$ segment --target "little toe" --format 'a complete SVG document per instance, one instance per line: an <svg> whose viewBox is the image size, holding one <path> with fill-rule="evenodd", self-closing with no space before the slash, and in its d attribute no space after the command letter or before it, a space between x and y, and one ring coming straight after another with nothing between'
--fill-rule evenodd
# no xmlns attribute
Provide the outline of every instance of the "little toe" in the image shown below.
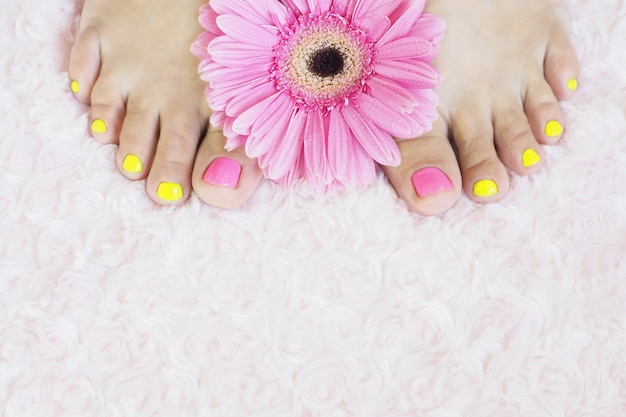
<svg viewBox="0 0 626 417"><path fill-rule="evenodd" d="M505 166L517 174L522 175L527 175L535 173L539 170L544 159L544 152L541 145L536 140L528 120L519 101L510 100L508 105L498 105L494 106L493 122L494 132L494 139L498 155Z"/></svg>
<svg viewBox="0 0 626 417"><path fill-rule="evenodd" d="M572 97L578 87L578 79L580 71L580 64L575 50L573 46L567 29L561 27L557 27L546 50L546 55L544 65L544 75L554 94L558 100L566 100Z"/></svg>
<svg viewBox="0 0 626 417"><path fill-rule="evenodd" d="M70 79L70 88L72 92L78 100L86 104L91 104L91 99L92 89L100 71L101 62L100 55L100 42L96 30L92 28L87 28L80 31L75 42L72 47L70 55L68 70Z"/></svg>
<svg viewBox="0 0 626 417"><path fill-rule="evenodd" d="M153 161L150 161L150 129L159 119L150 117L149 113L143 115L147 116L135 126L138 132L145 128L143 139L135 139L135 142L130 141L118 157L118 162L126 175L136 161L135 157L145 151L147 155L142 163L148 165L142 169L149 171L146 183L147 192L156 203L163 205L170 205L182 203L188 198L191 192L191 176L194 160L203 126L197 112L185 111L183 106L177 106L173 104L169 111L164 109L161 113L159 126L160 130ZM125 138L121 143L126 143ZM128 166L124 166L125 162Z"/></svg>
<svg viewBox="0 0 626 417"><path fill-rule="evenodd" d="M454 206L462 190L462 180L456 156L447 138L446 130L443 121L439 118L431 131L415 139L398 141L398 145L401 155L401 162L399 166L385 166L383 170L399 197L404 200L407 206L411 211L424 215L434 215L439 214Z"/></svg>
<svg viewBox="0 0 626 417"><path fill-rule="evenodd" d="M210 128L201 144L197 153L192 175L192 186L199 198L208 204L220 208L229 209L238 207L245 203L258 187L263 175L257 161L246 156L244 148L239 148L228 152L224 147L225 139L221 131L215 128Z"/></svg>
<svg viewBox="0 0 626 417"><path fill-rule="evenodd" d="M453 114L457 114L451 121L452 135L457 148L463 181L463 188L469 198L480 203L496 202L505 196L509 189L509 179L507 171L496 151L494 140L494 130L489 116L476 111L476 106L466 105L458 108Z"/></svg>
<svg viewBox="0 0 626 417"><path fill-rule="evenodd" d="M536 140L542 144L552 145L557 143L561 138L564 132L565 123L563 115L557 99L552 90L545 80L537 80L528 84L524 102L524 111Z"/></svg>

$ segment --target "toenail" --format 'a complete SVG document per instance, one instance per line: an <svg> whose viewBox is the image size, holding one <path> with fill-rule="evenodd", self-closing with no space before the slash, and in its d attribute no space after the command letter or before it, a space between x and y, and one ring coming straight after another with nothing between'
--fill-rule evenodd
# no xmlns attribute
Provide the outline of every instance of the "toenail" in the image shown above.
<svg viewBox="0 0 626 417"><path fill-rule="evenodd" d="M72 80L70 86L72 92L76 94L77 93L80 91L80 86L77 80Z"/></svg>
<svg viewBox="0 0 626 417"><path fill-rule="evenodd" d="M528 148L523 152L522 157L522 163L524 168L528 168L533 166L540 162L541 158L539 154L533 149L532 148Z"/></svg>
<svg viewBox="0 0 626 417"><path fill-rule="evenodd" d="M161 199L165 201L176 201L180 200L183 196L183 192L181 184L167 182L163 182L158 185L157 192L157 196Z"/></svg>
<svg viewBox="0 0 626 417"><path fill-rule="evenodd" d="M107 128L106 124L103 120L99 119L94 119L91 125L91 130L95 133L103 134L107 132Z"/></svg>
<svg viewBox="0 0 626 417"><path fill-rule="evenodd" d="M230 158L225 157L221 157L214 160L209 166L204 173L203 180L208 183L233 189L237 186L242 169L241 165L236 161Z"/></svg>
<svg viewBox="0 0 626 417"><path fill-rule="evenodd" d="M560 136L563 132L563 128L561 124L557 121L555 120L551 120L546 124L545 128L545 132L548 137L556 137Z"/></svg>
<svg viewBox="0 0 626 417"><path fill-rule="evenodd" d="M577 79L573 78L567 81L567 86L569 90L573 91L577 90L578 86L578 82Z"/></svg>
<svg viewBox="0 0 626 417"><path fill-rule="evenodd" d="M481 197L489 197L495 195L498 191L498 187L496 183L492 180L480 180L475 183L473 187L473 192L476 196Z"/></svg>
<svg viewBox="0 0 626 417"><path fill-rule="evenodd" d="M439 168L433 167L425 167L415 172L412 177L412 182L415 190L419 197L426 197L437 192L446 191L453 189L453 185L445 173L442 172Z"/></svg>
<svg viewBox="0 0 626 417"><path fill-rule="evenodd" d="M139 173L143 171L143 166L141 160L137 156L132 154L127 154L123 161L122 167L126 172L131 173Z"/></svg>

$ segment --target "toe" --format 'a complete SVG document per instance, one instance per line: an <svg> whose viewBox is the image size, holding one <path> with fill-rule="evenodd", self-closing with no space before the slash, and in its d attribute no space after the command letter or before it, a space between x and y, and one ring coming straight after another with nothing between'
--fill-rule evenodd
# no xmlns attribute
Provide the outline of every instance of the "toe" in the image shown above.
<svg viewBox="0 0 626 417"><path fill-rule="evenodd" d="M533 133L537 141L543 144L551 145L556 144L561 138L565 127L564 118L559 103L552 90L545 80L537 80L529 83L525 94L524 105L524 109Z"/></svg>
<svg viewBox="0 0 626 417"><path fill-rule="evenodd" d="M462 188L461 176L455 154L447 138L447 133L443 121L439 118L431 131L416 139L399 141L398 145L401 155L401 165L394 167L382 167L385 173L399 197L403 199L411 211L424 215L433 215L441 213L452 207L458 199Z"/></svg>
<svg viewBox="0 0 626 417"><path fill-rule="evenodd" d="M91 102L89 127L92 135L98 142L108 144L115 143L119 143L121 127L125 116L125 97L117 80L113 73L109 74L105 65L92 88L90 102Z"/></svg>
<svg viewBox="0 0 626 417"><path fill-rule="evenodd" d="M544 75L553 92L557 99L564 100L571 98L578 87L578 79L580 71L579 61L576 53L572 45L567 29L559 27L557 28L547 48L544 66Z"/></svg>
<svg viewBox="0 0 626 417"><path fill-rule="evenodd" d="M470 199L480 203L486 203L500 200L509 190L509 179L507 171L497 154L494 142L494 132L490 115L477 110L489 107L483 106L464 105L452 112L458 116L451 120L452 135L457 148L463 181L463 188Z"/></svg>
<svg viewBox="0 0 626 417"><path fill-rule="evenodd" d="M150 113L137 114L137 122L132 129L140 135L145 128L142 138L133 140L128 136L129 144L119 153L118 162L123 171L128 173L128 168L132 168L136 162L135 156L140 159L142 155L147 155L142 163L146 164L149 169L146 185L148 193L153 200L159 204L166 205L179 204L186 200L191 192L191 175L196 151L203 126L196 109L192 111L186 110L184 106L178 106L174 102L169 109L162 110L160 114L159 136L153 160L150 165L150 144L156 142L150 141L150 129L159 118L150 116ZM126 135L120 143L126 143Z"/></svg>
<svg viewBox="0 0 626 417"><path fill-rule="evenodd" d="M77 99L86 104L90 104L92 89L100 71L101 60L100 59L100 44L97 32L92 28L88 28L80 31L74 44L71 50L68 70L70 79L70 88Z"/></svg>
<svg viewBox="0 0 626 417"><path fill-rule="evenodd" d="M519 100L511 99L502 104L494 106L493 122L494 132L494 139L498 155L501 160L507 168L520 175L528 175L537 172L541 167L544 157L544 152L541 146L536 140L526 115Z"/></svg>
<svg viewBox="0 0 626 417"><path fill-rule="evenodd" d="M159 108L147 101L147 95L139 93L131 95L128 100L125 117L121 129L116 161L121 173L132 181L146 178L151 169L155 155L159 138Z"/></svg>
<svg viewBox="0 0 626 417"><path fill-rule="evenodd" d="M220 129L210 128L197 153L192 176L192 184L194 190L201 200L213 206L226 209L235 208L240 206L247 201L257 188L262 178L262 173L256 160L247 157L243 148L239 148L229 152L224 148L225 139Z"/></svg>

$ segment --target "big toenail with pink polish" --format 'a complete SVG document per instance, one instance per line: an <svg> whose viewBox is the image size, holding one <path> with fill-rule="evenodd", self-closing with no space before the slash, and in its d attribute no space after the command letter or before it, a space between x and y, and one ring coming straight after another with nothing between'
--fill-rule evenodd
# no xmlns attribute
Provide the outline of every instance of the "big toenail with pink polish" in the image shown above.
<svg viewBox="0 0 626 417"><path fill-rule="evenodd" d="M447 175L439 169L435 167L425 167L415 172L412 177L412 182L415 190L419 197L425 197L438 192L452 190L454 187Z"/></svg>
<svg viewBox="0 0 626 417"><path fill-rule="evenodd" d="M234 189L238 184L242 169L241 165L236 161L227 157L221 157L214 160L205 171L203 179L206 183Z"/></svg>

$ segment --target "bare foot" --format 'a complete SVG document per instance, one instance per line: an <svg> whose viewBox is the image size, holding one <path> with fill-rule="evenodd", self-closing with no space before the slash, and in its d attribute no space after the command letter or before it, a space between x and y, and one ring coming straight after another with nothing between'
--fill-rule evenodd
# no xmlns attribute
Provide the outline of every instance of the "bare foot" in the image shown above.
<svg viewBox="0 0 626 417"><path fill-rule="evenodd" d="M440 15L447 23L447 32L434 65L442 72L443 80L437 90L440 100L440 117L431 132L417 139L399 143L402 155L401 166L384 168L390 181L411 210L423 214L441 213L454 205L462 189L474 201L483 203L500 200L509 190L508 169L519 175L529 175L539 171L546 156L541 146L556 144L562 136L565 122L558 101L568 99L576 89L579 65L569 37L567 10L562 0L501 0L496 2L489 0L429 0L426 11ZM453 139L458 155L458 163L449 139Z"/></svg>
<svg viewBox="0 0 626 417"><path fill-rule="evenodd" d="M210 112L204 97L205 86L197 74L198 60L190 53L190 47L202 29L198 22L198 11L205 0L186 0L175 3L168 0L86 0L81 17L79 33L71 53L69 69L72 90L78 99L91 106L90 126L95 139L102 143L114 143L119 145L116 161L121 173L131 180L146 179L146 191L154 201L161 204L177 204L187 199L191 193L193 173L195 192L207 203L221 207L235 207L243 203L252 193L260 181L261 175L256 162L245 157L242 152L225 152L222 131L206 128ZM206 135L199 148L200 139L206 130Z"/></svg>

